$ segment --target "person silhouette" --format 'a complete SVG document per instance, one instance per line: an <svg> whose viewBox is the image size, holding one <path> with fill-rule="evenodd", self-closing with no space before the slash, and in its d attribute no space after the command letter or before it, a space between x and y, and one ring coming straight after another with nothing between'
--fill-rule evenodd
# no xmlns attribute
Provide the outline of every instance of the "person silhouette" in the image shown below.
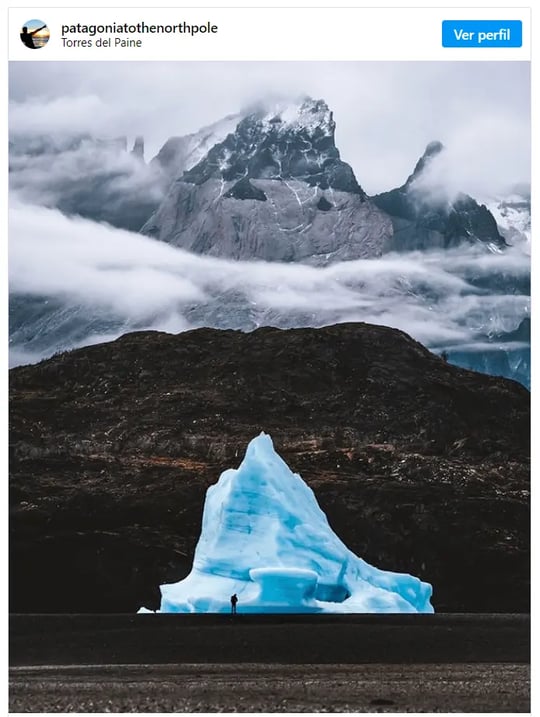
<svg viewBox="0 0 540 717"><path fill-rule="evenodd" d="M238 598L236 594L233 594L230 599L231 605L231 614L236 614L237 610L236 609Z"/></svg>
<svg viewBox="0 0 540 717"><path fill-rule="evenodd" d="M30 32L26 26L23 27L20 36L21 40L25 46L31 49L37 49L34 43L33 36L42 30L46 28L46 25L45 25Z"/></svg>

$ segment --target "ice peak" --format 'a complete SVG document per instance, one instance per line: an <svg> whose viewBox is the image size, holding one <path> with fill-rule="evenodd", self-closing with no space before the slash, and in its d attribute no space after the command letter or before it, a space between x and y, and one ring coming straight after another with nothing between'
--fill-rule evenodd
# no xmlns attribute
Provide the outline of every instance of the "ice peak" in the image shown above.
<svg viewBox="0 0 540 717"><path fill-rule="evenodd" d="M245 460L249 458L254 457L261 453L272 454L277 455L271 437L262 430L261 433L250 441L246 449Z"/></svg>
<svg viewBox="0 0 540 717"><path fill-rule="evenodd" d="M275 450L271 437L263 432L250 442L239 468L225 471L217 483L208 489L204 507L201 534L195 553L192 572L186 579L173 585L161 586L163 596L161 610L167 612L220 612L229 610L229 596L236 592L243 612L433 612L430 603L431 587L413 577L377 570L353 554L332 530L312 491L299 475L292 472Z"/></svg>
<svg viewBox="0 0 540 717"><path fill-rule="evenodd" d="M251 440L248 444L244 458L236 471L229 471L233 477L231 483L232 491L229 495L230 500L241 500L243 491L247 491L253 495L258 493L262 501L269 504L276 499L284 505L289 503L289 492L296 493L300 489L303 497L308 492L310 501L315 501L314 496L311 491L298 475L291 472L288 466L276 451L271 437L262 431L259 435ZM294 504L287 505L287 510L290 514L295 511Z"/></svg>

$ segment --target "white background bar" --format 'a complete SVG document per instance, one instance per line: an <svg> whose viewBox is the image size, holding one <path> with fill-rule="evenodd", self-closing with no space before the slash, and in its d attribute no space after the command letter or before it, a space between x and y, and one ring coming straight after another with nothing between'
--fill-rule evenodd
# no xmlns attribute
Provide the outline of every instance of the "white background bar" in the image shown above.
<svg viewBox="0 0 540 717"><path fill-rule="evenodd" d="M9 59L21 61L200 60L294 61L357 60L438 60L445 61L468 60L530 60L530 10L526 8L323 8L319 7L261 8L57 8L11 8L9 15ZM517 48L443 48L441 38L442 20L521 20L523 24L523 47ZM63 47L61 25L78 25L135 24L142 21L149 25L171 25L185 22L191 25L203 25L209 22L219 28L216 34L105 34L92 37L88 34L65 34L71 40L93 40L92 47ZM37 51L28 49L20 42L19 35L23 24L32 19L39 19L46 23L51 33L49 43ZM114 38L142 40L141 47L114 47ZM112 47L95 47L98 37L112 39Z"/></svg>

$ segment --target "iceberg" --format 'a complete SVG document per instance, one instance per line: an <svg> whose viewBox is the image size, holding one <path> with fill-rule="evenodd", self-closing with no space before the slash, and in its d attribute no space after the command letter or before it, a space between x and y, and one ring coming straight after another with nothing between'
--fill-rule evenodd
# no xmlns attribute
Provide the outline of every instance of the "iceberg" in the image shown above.
<svg viewBox="0 0 540 717"><path fill-rule="evenodd" d="M238 595L238 613L432 613L430 585L410 575L384 571L373 567L350 551L332 530L312 491L299 475L292 472L275 450L270 436L262 433L249 443L244 459L238 469L225 470L216 484L208 489L204 507L201 533L196 549L191 573L179 582L160 586L162 597L159 613L218 613L231 611L230 596Z"/></svg>

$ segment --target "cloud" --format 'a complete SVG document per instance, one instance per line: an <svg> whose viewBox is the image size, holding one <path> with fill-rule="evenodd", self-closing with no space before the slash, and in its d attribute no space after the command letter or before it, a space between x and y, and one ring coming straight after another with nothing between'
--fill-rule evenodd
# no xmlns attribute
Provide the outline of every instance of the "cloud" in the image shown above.
<svg viewBox="0 0 540 717"><path fill-rule="evenodd" d="M518 181L529 181L530 139L530 66L527 62L474 62L195 62L86 62L10 63L10 132L65 133L84 131L101 136L145 135L149 156L153 156L169 137L188 134L258 100L271 96L292 97L307 94L325 99L332 109L337 123L336 140L343 159L351 164L361 185L370 195L402 185L429 141L439 139L447 146L452 159L451 179L462 191L491 194Z"/></svg>
<svg viewBox="0 0 540 717"><path fill-rule="evenodd" d="M494 195L507 193L509 188L520 182L519 177L530 177L530 156L529 117L525 116L518 119L505 113L503 109L487 123L481 118L471 118L466 127L455 127L450 134L445 149L432 159L418 178L414 181L413 186L421 195L427 195L435 201L452 201L461 193L467 193L482 202L490 199Z"/></svg>
<svg viewBox="0 0 540 717"><path fill-rule="evenodd" d="M64 216L58 211L26 204L14 197L10 211L10 291L14 296L35 297L43 308L50 302L49 337L40 345L39 356L48 355L58 349L58 336L52 329L55 320L61 322L71 309L81 326L76 339L67 337L70 346L113 337L135 328L152 328L175 332L197 325L229 326L270 324L282 326L322 325L346 321L364 321L400 328L428 346L466 345L481 335L513 330L529 311L529 296L514 291L529 275L529 258L517 248L493 256L465 246L453 251L389 255L379 259L346 262L322 268L296 264L274 264L257 261L236 262L195 255L150 238L86 220ZM14 326L13 350L28 358L33 349L21 339L20 326ZM113 328L95 330L96 320L105 317ZM506 291L500 277L510 281L513 289Z"/></svg>
<svg viewBox="0 0 540 717"><path fill-rule="evenodd" d="M10 160L10 189L26 202L59 208L66 213L82 214L92 219L106 221L114 225L134 230L138 230L157 207L163 196L166 186L165 180L155 165L148 165L130 153L122 139L99 143L87 137L58 137L45 139L41 136L17 141L12 148Z"/></svg>
<svg viewBox="0 0 540 717"><path fill-rule="evenodd" d="M39 97L30 97L20 101L15 100L10 103L10 129L12 133L19 135L58 136L65 137L89 132L93 134L109 136L114 124L114 113L98 95L77 95L75 96L60 96L47 101Z"/></svg>

